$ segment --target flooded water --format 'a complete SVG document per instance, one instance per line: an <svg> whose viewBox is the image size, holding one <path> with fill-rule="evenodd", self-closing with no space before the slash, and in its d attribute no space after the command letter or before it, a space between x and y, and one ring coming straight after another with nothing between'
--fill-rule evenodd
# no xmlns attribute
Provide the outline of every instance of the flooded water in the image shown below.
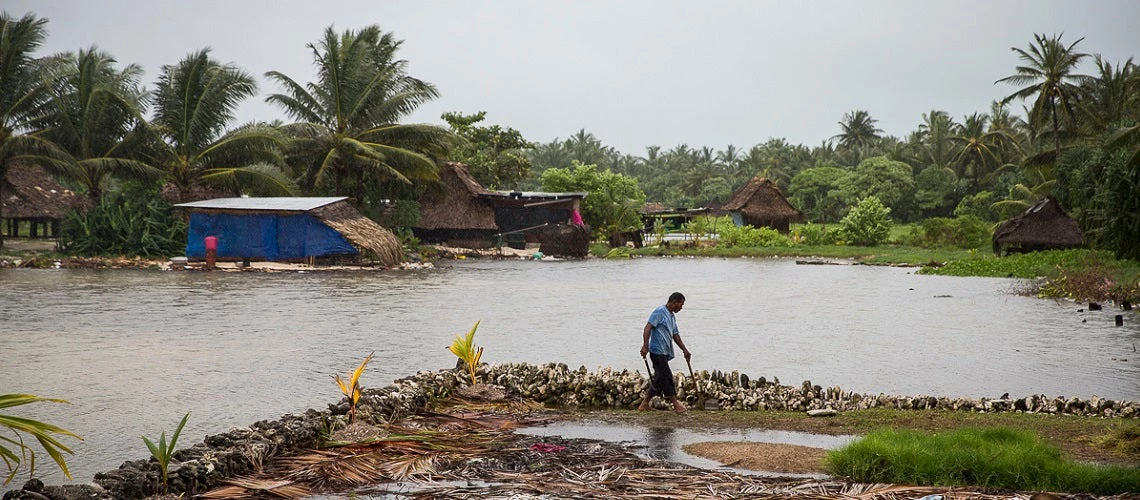
<svg viewBox="0 0 1140 500"><path fill-rule="evenodd" d="M859 266L800 266L786 259L659 259L587 262L455 261L452 266L429 271L364 273L198 273L113 270L0 270L0 393L24 392L70 400L70 405L44 403L18 408L19 414L51 421L83 436L69 462L77 481L88 482L94 474L149 455L141 437L172 431L185 411L193 412L179 444L189 446L209 434L338 401L340 394L330 375L349 372L371 351L376 356L361 379L364 386L377 387L420 370L455 366L446 345L481 319L475 343L485 347L484 362L562 362L573 367L645 370L638 353L645 318L675 289L689 297L677 320L696 369L740 370L752 377L777 377L784 384L812 383L871 393L985 397L1044 395L1140 399L1140 321L1129 311L1121 328L1113 325L1114 310L1077 312L1083 305L1013 295L1020 282L1004 279L915 276L912 269ZM49 484L64 481L51 463L37 463Z"/></svg>
<svg viewBox="0 0 1140 500"><path fill-rule="evenodd" d="M631 445L642 456L686 464L700 468L726 470L746 474L769 476L822 478L827 475L778 473L724 467L718 462L686 453L682 448L687 445L702 442L741 442L786 444L834 450L852 442L857 437L848 435L833 436L790 431L758 429L723 429L704 431L667 427L644 427L600 421L587 420L579 422L559 422L543 426L520 428L516 433L538 436L558 436L571 439L595 439Z"/></svg>

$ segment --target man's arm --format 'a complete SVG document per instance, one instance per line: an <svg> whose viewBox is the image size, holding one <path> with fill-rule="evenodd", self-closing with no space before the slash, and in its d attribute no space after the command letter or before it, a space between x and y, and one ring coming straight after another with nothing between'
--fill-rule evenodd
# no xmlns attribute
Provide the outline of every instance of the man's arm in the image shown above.
<svg viewBox="0 0 1140 500"><path fill-rule="evenodd" d="M641 348L640 353L643 358L648 354L649 350L649 343L650 333L652 329L652 325L646 322L643 332L643 344Z"/></svg>
<svg viewBox="0 0 1140 500"><path fill-rule="evenodd" d="M684 354L685 359L688 360L691 358L691 353L686 347L684 343L681 338L679 333L675 333L672 338L675 343L680 347Z"/></svg>

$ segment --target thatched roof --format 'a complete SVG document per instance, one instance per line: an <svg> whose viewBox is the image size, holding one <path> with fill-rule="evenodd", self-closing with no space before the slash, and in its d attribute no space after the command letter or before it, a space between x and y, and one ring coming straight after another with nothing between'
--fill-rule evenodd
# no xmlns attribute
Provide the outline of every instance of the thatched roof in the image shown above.
<svg viewBox="0 0 1140 500"><path fill-rule="evenodd" d="M1016 248L1026 251L1080 247L1083 243L1083 235L1076 221L1067 215L1053 196L1048 196L1029 207L1025 212L1002 223L994 232L993 243L996 253L1001 247Z"/></svg>
<svg viewBox="0 0 1140 500"><path fill-rule="evenodd" d="M87 202L85 198L59 184L50 177L44 169L36 165L18 163L9 166L4 177L0 179L0 218L19 219L17 218L63 219L68 211L86 206Z"/></svg>
<svg viewBox="0 0 1140 500"><path fill-rule="evenodd" d="M422 229L498 230L493 209L478 196L493 194L470 175L467 166L459 163L448 162L440 170L440 182L443 188L442 192L425 194L420 200L420 218L414 227Z"/></svg>
<svg viewBox="0 0 1140 500"><path fill-rule="evenodd" d="M750 217L757 218L791 220L802 220L802 213L790 204L779 189L771 180L757 176L752 179L743 187L734 193L731 199L721 209L725 211L739 211Z"/></svg>
<svg viewBox="0 0 1140 500"><path fill-rule="evenodd" d="M355 246L371 251L383 265L389 266L399 263L403 258L399 241L392 232L364 216L345 201L340 201L310 210L310 213L341 234Z"/></svg>

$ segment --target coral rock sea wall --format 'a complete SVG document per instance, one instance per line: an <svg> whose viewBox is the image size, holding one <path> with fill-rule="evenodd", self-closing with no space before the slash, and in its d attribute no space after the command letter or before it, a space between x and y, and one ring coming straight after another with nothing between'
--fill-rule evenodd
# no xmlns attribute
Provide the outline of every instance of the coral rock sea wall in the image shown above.
<svg viewBox="0 0 1140 500"><path fill-rule="evenodd" d="M807 381L797 386L780 384L778 379L768 380L764 377L753 379L739 372L701 371L696 377L700 382L700 394L710 400L715 399L721 409L800 411L823 409L846 411L874 408L888 408L914 410L933 409L979 412L1024 412L1106 417L1140 418L1140 401L1103 399L1095 395L1088 399L1033 395L1017 398L954 398L925 395L909 396L853 393L834 386L825 388ZM641 400L647 380L640 372L605 368L590 372L584 367L573 370L562 364L508 364L480 365L477 373L481 381L500 386L508 393L552 405L572 407L609 407L628 408ZM406 389L420 390L416 397L444 397L463 383L463 373L446 370L437 372L424 371L396 382L395 387L380 390L383 396L365 392L365 399L376 404L380 413L391 412L400 407L400 402L415 398L406 394ZM679 398L690 403L696 402L699 396L692 378L678 372L675 378Z"/></svg>

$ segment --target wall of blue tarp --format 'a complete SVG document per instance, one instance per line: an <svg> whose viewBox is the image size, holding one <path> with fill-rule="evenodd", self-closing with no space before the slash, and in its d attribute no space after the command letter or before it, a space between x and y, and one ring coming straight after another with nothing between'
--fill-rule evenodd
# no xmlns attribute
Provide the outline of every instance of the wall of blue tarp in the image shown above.
<svg viewBox="0 0 1140 500"><path fill-rule="evenodd" d="M307 214L289 215L255 214L246 215L227 213L214 214L191 213L186 255L190 257L205 258L205 236L217 236L217 258L248 258L260 260L288 260L339 254L356 254L357 250L339 233L313 216Z"/></svg>

